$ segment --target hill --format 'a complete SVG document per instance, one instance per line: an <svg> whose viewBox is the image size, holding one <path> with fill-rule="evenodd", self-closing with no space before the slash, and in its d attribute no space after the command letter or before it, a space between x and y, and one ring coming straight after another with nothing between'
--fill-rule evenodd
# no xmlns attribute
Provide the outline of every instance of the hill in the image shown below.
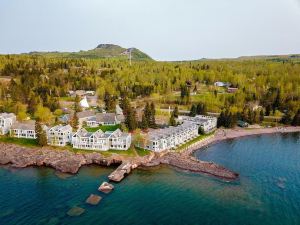
<svg viewBox="0 0 300 225"><path fill-rule="evenodd" d="M145 53L136 48L129 48L127 49L117 45L111 44L100 44L95 48L90 50L84 51L83 50L78 52L31 52L28 54L33 55L37 55L55 57L77 58L95 58L93 59L102 58L128 58L131 51L132 59L135 60L152 60L152 58Z"/></svg>

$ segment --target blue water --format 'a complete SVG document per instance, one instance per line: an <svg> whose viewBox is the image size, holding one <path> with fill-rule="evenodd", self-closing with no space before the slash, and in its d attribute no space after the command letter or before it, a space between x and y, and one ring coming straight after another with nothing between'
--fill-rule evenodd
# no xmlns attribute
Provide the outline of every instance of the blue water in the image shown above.
<svg viewBox="0 0 300 225"><path fill-rule="evenodd" d="M136 170L120 184L116 184L113 192L107 195L101 193L97 191L98 186L105 180L113 168L89 167L82 168L77 176L65 177L58 177L53 169L45 168L37 168L15 169L3 166L0 170L0 225L25 224L69 224L132 224L171 224L210 224L214 225L223 224L230 225L267 224L300 224L300 134L289 134L285 135L269 135L250 137L218 143L194 154L202 159L219 163L239 173L241 178L237 181L229 183L204 175L199 175L186 172L167 167L161 167L154 169ZM92 193L101 195L103 199L98 206L90 206L85 203L85 199ZM85 213L78 217L70 217L65 213L73 206L78 206L85 209Z"/></svg>

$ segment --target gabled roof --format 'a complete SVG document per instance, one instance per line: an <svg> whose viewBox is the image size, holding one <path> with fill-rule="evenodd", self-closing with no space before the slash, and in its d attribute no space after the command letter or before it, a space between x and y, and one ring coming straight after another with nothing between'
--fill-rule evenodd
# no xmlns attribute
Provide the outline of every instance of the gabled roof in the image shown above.
<svg viewBox="0 0 300 225"><path fill-rule="evenodd" d="M1 117L5 119L9 118L13 118L17 116L13 113L1 113L0 116Z"/></svg>
<svg viewBox="0 0 300 225"><path fill-rule="evenodd" d="M99 122L104 122L108 123L106 122L114 123L116 120L116 114L114 113L97 113L96 116L96 121Z"/></svg>
<svg viewBox="0 0 300 225"><path fill-rule="evenodd" d="M87 118L95 116L95 112L91 110L88 110L80 112L77 113L77 117L80 119L83 118Z"/></svg>
<svg viewBox="0 0 300 225"><path fill-rule="evenodd" d="M12 125L11 129L29 130L35 130L35 121L33 120L28 120L30 121L21 122L17 122Z"/></svg>
<svg viewBox="0 0 300 225"><path fill-rule="evenodd" d="M67 125L63 126L65 125L57 125L51 128L49 128L51 129L49 130L62 132L72 130L72 128L69 124Z"/></svg>

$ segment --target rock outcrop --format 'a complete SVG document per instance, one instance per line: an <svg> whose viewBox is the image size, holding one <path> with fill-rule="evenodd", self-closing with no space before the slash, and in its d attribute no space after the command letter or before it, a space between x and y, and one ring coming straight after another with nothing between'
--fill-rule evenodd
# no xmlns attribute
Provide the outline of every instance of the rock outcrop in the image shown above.
<svg viewBox="0 0 300 225"><path fill-rule="evenodd" d="M54 168L59 171L65 173L70 173L74 174L77 173L81 166L95 164L104 166L117 165L121 164L123 160L121 156L115 155L109 157L105 157L99 153L74 153L70 151L66 150L57 150L46 148L26 148L11 144L0 143L0 164L4 165L6 164L10 164L14 167L18 168L22 168L30 166L46 166Z"/></svg>
<svg viewBox="0 0 300 225"><path fill-rule="evenodd" d="M103 182L99 188L97 189L100 191L107 194L108 193L110 193L114 188L115 187L111 184L107 182Z"/></svg>
<svg viewBox="0 0 300 225"><path fill-rule="evenodd" d="M212 162L207 162L198 160L192 156L188 156L184 154L176 153L167 153L166 155L160 156L157 157L150 162L148 163L142 164L142 166L150 167L151 166L157 166L161 164L165 164L170 165L174 167L193 172L198 173L203 173L217 177L227 180L234 180L238 178L240 176L236 173L231 171L224 167L219 165Z"/></svg>

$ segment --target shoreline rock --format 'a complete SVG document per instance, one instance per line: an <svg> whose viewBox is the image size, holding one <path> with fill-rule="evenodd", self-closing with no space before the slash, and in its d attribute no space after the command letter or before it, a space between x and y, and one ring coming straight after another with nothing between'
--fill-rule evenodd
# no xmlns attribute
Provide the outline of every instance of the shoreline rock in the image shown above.
<svg viewBox="0 0 300 225"><path fill-rule="evenodd" d="M111 192L114 188L114 185L111 184L107 182L103 182L98 189L100 191L107 194Z"/></svg>

